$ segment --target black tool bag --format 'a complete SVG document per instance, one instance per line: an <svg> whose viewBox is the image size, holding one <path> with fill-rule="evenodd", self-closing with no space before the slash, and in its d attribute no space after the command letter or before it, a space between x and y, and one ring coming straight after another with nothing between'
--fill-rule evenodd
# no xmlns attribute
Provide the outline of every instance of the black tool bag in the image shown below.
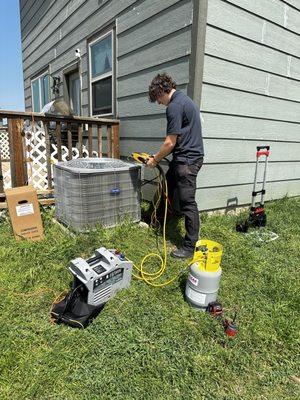
<svg viewBox="0 0 300 400"><path fill-rule="evenodd" d="M70 326L78 328L84 328L88 326L92 321L100 312L103 309L104 305L98 306L92 306L87 304L87 298L88 292L85 286L76 278L75 278L70 291L63 300L53 306L51 312L51 316L57 324L64 323Z"/></svg>

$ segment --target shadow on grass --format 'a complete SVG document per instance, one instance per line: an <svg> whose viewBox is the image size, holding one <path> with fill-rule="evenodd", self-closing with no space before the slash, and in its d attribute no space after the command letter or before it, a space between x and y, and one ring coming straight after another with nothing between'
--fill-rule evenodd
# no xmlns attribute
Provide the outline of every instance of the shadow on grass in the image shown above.
<svg viewBox="0 0 300 400"><path fill-rule="evenodd" d="M179 214L168 214L166 224L166 239L171 242L171 244L175 245L176 247L180 247L183 241L183 237L181 227L181 223L183 219ZM151 224L151 216L153 212L153 205L149 204L147 208L142 208L141 220L149 225ZM159 234L162 234L163 226L163 218L158 218L157 224L152 228L156 229Z"/></svg>
<svg viewBox="0 0 300 400"><path fill-rule="evenodd" d="M179 278L179 287L182 294L184 300L186 301L185 292L187 278L187 274L182 274Z"/></svg>

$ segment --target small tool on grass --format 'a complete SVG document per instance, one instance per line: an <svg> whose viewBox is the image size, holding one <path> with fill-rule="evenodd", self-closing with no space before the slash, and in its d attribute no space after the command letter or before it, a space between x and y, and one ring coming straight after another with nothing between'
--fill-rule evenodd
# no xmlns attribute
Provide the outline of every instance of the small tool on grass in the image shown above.
<svg viewBox="0 0 300 400"><path fill-rule="evenodd" d="M222 324L224 329L224 333L229 337L235 337L238 332L238 328L236 322L236 312L233 319L223 318L223 315L224 311L221 303L217 302L212 302L208 304L207 308L207 312L215 318L216 318L221 321Z"/></svg>
<svg viewBox="0 0 300 400"><path fill-rule="evenodd" d="M223 312L223 309L221 303L217 302L212 302L208 304L207 311L208 312L214 317L222 316Z"/></svg>
<svg viewBox="0 0 300 400"><path fill-rule="evenodd" d="M223 322L224 331L227 336L232 337L236 336L236 335L238 331L237 326L235 322L235 317L233 320L225 319Z"/></svg>

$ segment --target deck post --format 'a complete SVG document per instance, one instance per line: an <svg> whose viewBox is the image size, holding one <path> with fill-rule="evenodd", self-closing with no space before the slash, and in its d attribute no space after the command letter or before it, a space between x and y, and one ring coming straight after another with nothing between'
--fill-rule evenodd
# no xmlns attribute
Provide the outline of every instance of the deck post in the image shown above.
<svg viewBox="0 0 300 400"><path fill-rule="evenodd" d="M120 157L119 140L119 125L114 125L113 128L113 136L112 134L113 142L113 157L119 159Z"/></svg>
<svg viewBox="0 0 300 400"><path fill-rule="evenodd" d="M24 157L23 140L22 136L23 124L23 120L19 118L9 118L8 121L9 139L10 155L10 159L11 177L12 187L24 186L26 183L25 162Z"/></svg>

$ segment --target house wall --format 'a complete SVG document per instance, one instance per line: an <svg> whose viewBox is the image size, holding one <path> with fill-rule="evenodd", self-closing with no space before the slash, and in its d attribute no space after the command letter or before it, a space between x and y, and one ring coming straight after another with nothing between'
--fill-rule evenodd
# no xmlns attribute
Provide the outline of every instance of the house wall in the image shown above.
<svg viewBox="0 0 300 400"><path fill-rule="evenodd" d="M96 0L48 1L47 13L38 23L34 13L38 13L39 8L44 2L40 0L31 0L31 9L27 2L21 1L21 18L26 110L30 110L32 105L30 81L32 77L49 65L51 75L62 75L62 71L76 62L75 49L80 48L82 57L82 110L84 115L89 115L89 88L87 40L106 26L115 24L117 37L116 70L117 117L121 117L121 152L131 151L125 141L130 138L141 141L139 148L144 150L147 140L153 139L153 123L157 124L158 129L156 141L160 139L165 129L163 117L164 109L148 103L147 94L149 82L157 72L165 70L172 74L181 89L186 90L189 78L189 59L191 47L192 0L154 0L148 1L121 0ZM60 95L63 96L63 84L60 85ZM32 19L28 21L28 14L33 15ZM132 151L137 148L133 144Z"/></svg>
<svg viewBox="0 0 300 400"><path fill-rule="evenodd" d="M224 207L228 204L244 204L249 202L254 174L256 145L268 144L272 147L268 168L267 199L278 198L287 195L292 196L300 194L300 14L300 1L260 0L208 0L208 8L201 109L202 111L206 153L205 164L198 180L197 198L201 207L206 208Z"/></svg>
<svg viewBox="0 0 300 400"><path fill-rule="evenodd" d="M201 103L205 149L205 163L198 177L197 199L200 209L224 208L228 205L249 203L254 173L255 151L258 144L270 144L271 150L268 176L267 199L300 194L300 105L300 41L299 37L300 13L297 0L225 0L199 0L208 3ZM51 74L62 76L63 70L76 63L75 49L80 48L82 57L82 110L84 115L89 115L89 78L88 73L87 40L107 26L115 24L117 49L116 70L117 117L121 119L120 130L120 142L121 154L126 157L133 151L156 152L165 134L165 108L148 102L147 91L150 80L158 71L166 71L174 77L180 89L187 93L191 74L192 46L193 0L78 0L62 1L21 0L21 18L26 110L31 110L31 96L30 81L33 76L49 65ZM63 84L59 91L63 97Z"/></svg>

